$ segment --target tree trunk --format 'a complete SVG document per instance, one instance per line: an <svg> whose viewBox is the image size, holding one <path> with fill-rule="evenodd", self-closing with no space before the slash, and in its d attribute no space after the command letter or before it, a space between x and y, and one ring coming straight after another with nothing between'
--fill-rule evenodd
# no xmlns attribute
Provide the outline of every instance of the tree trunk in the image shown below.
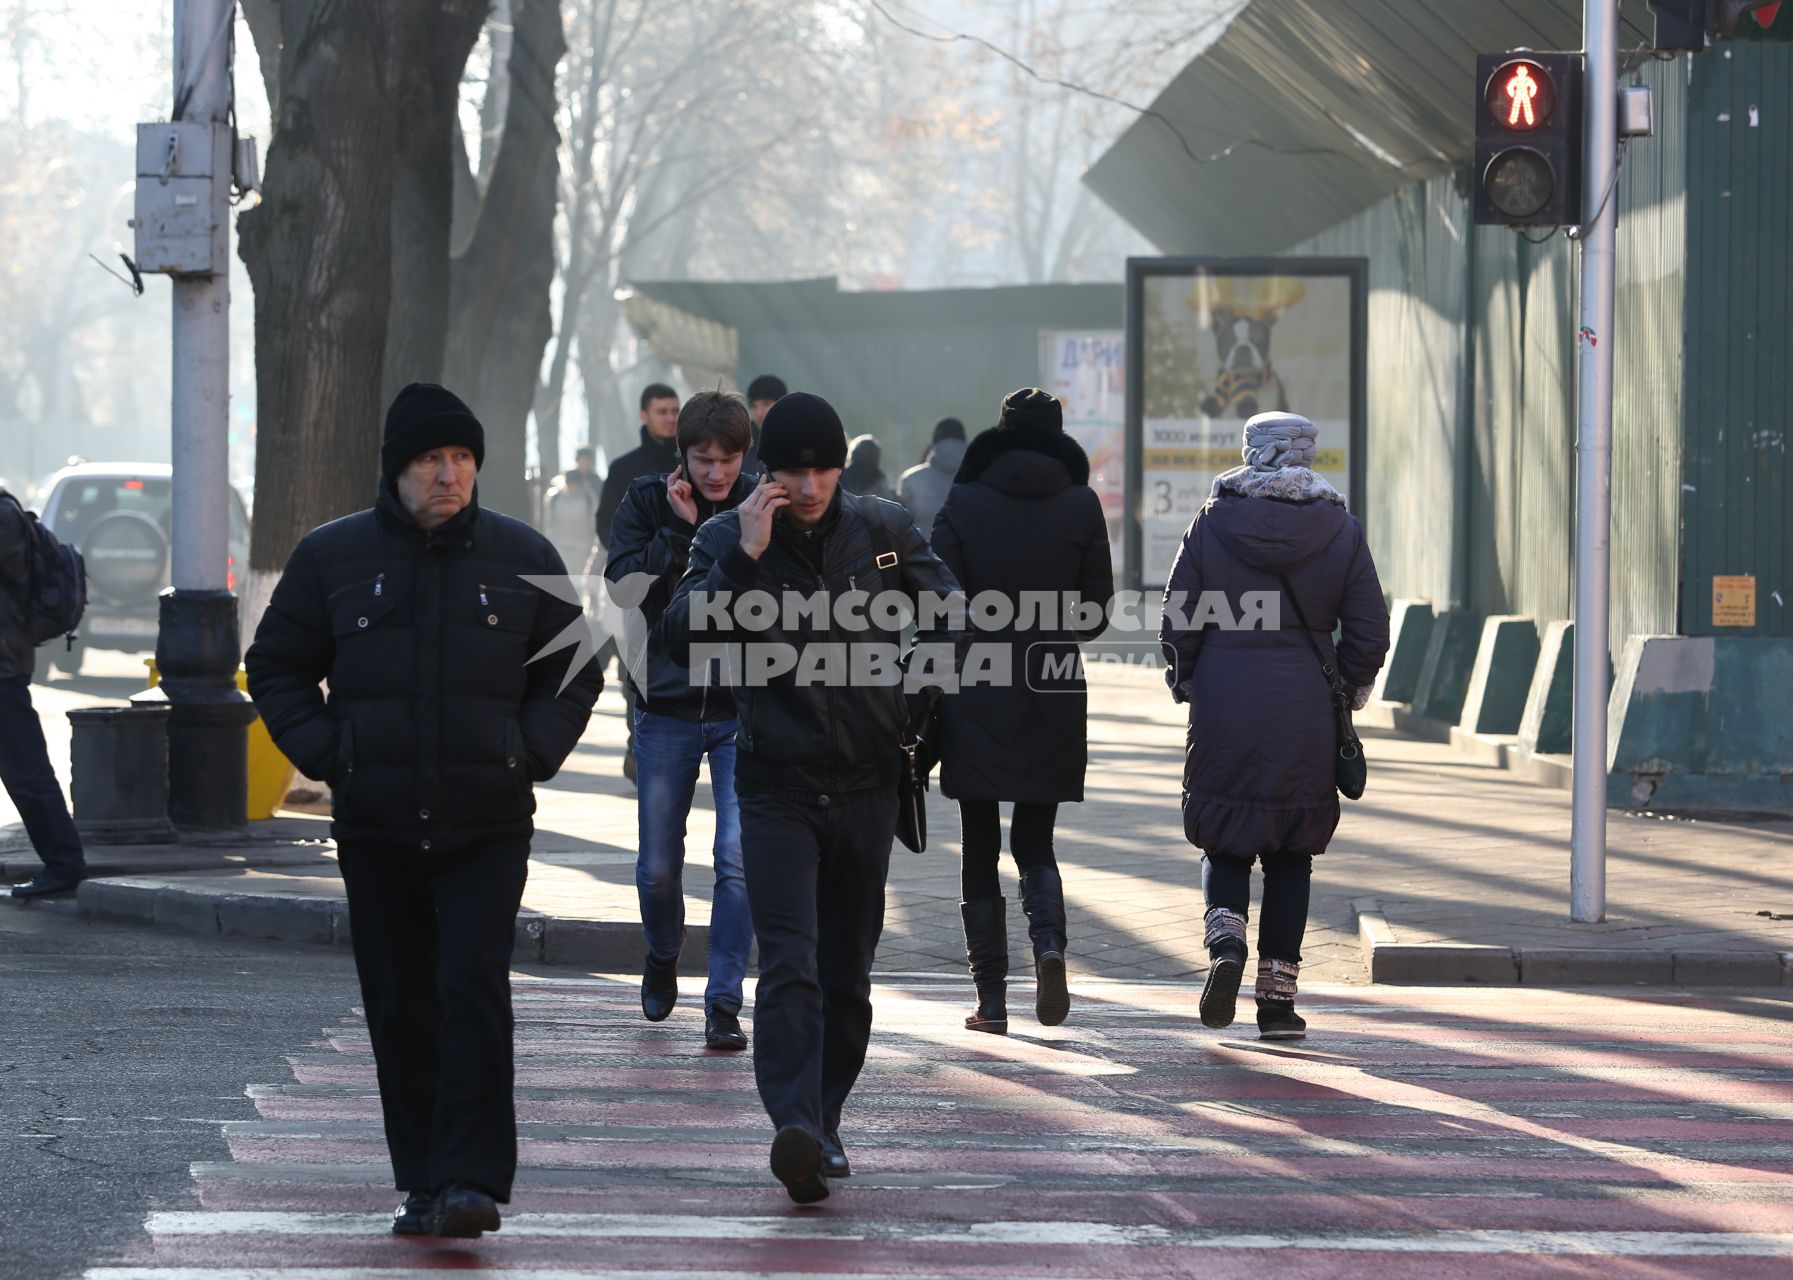
<svg viewBox="0 0 1793 1280"><path fill-rule="evenodd" d="M449 269L460 80L486 14L485 0L407 0L394 8L393 57L388 59L387 85L395 117L392 177L392 288L381 393L382 403L389 403L400 389L411 382L441 382L447 337L450 295Z"/></svg>
<svg viewBox="0 0 1793 1280"><path fill-rule="evenodd" d="M380 75L388 31L384 4L284 0L279 6L280 104L260 205L239 216L240 250L254 288L258 431L256 504L250 555L250 571L264 580L249 593L261 598L301 536L329 519L368 505L375 494L381 417L380 382L391 287L392 118Z"/></svg>
<svg viewBox="0 0 1793 1280"><path fill-rule="evenodd" d="M515 0L507 113L498 152L468 248L453 262L448 365L459 383L455 388L479 415L487 431L487 454L481 477L481 505L521 517L529 516L525 471L526 425L538 386L544 351L553 331L549 294L555 273L554 224L558 201L558 143L555 89L556 66L566 51L559 0ZM540 450L544 470L558 462L557 451Z"/></svg>

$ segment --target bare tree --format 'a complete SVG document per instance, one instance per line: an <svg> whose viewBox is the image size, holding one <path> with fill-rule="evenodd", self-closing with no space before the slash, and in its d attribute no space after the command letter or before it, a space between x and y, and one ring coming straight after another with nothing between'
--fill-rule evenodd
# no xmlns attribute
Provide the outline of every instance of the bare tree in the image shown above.
<svg viewBox="0 0 1793 1280"><path fill-rule="evenodd" d="M382 368L391 295L392 113L388 107L383 59L394 33L387 5L315 0L248 0L246 11L258 49L278 48L277 97L271 97L274 126L260 205L239 216L240 250L254 286L258 434L256 504L246 605L253 620L297 539L317 524L367 504L377 472Z"/></svg>
<svg viewBox="0 0 1793 1280"><path fill-rule="evenodd" d="M405 385L414 381L441 382L449 328L451 231L460 127L457 112L462 75L486 17L486 0L439 0L395 6L393 54L387 65L388 92L395 115L392 191L392 288L381 395L387 403Z"/></svg>
<svg viewBox="0 0 1793 1280"><path fill-rule="evenodd" d="M452 260L449 359L459 389L487 428L487 453L482 475L482 500L497 510L527 517L529 507L525 481L526 424L534 399L544 351L553 331L549 299L556 267L553 236L558 199L557 67L566 50L559 0L514 0L507 101L502 135L466 248Z"/></svg>

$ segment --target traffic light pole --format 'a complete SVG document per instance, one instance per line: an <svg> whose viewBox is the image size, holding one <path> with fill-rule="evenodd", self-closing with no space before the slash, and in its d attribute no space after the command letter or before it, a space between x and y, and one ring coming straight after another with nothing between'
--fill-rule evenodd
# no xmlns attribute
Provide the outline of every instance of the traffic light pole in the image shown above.
<svg viewBox="0 0 1793 1280"><path fill-rule="evenodd" d="M1605 916L1610 531L1615 283L1618 66L1618 0L1584 0L1585 83L1583 169L1585 224L1581 232L1580 327L1578 336L1577 495L1573 708L1573 798L1571 848L1571 920L1598 923Z"/></svg>

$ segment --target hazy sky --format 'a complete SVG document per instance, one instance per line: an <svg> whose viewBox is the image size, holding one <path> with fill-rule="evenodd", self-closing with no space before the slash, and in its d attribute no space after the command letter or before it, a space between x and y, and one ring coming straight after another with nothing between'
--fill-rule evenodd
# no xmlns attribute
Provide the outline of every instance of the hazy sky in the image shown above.
<svg viewBox="0 0 1793 1280"><path fill-rule="evenodd" d="M29 118L34 121L59 118L128 140L135 122L167 118L172 102L172 3L141 3L130 0L0 0L0 33L19 23L9 50L11 65L0 71L0 116L12 116L18 104L19 62L23 61ZM237 100L240 131L266 138L267 108L250 34L239 14L237 25Z"/></svg>

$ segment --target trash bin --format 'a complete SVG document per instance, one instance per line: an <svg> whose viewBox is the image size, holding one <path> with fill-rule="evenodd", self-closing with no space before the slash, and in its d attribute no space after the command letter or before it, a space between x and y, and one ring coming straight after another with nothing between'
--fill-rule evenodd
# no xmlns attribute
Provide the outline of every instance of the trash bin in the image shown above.
<svg viewBox="0 0 1793 1280"><path fill-rule="evenodd" d="M164 706L84 708L67 712L71 727L71 794L74 825L85 842L93 844L158 844L175 842L176 833L167 816L167 726L170 709Z"/></svg>
<svg viewBox="0 0 1793 1280"><path fill-rule="evenodd" d="M293 782L296 770L274 744L264 723L258 716L247 729L247 815L250 821L267 820L280 808ZM159 672L153 657L144 659L149 675L149 688L159 685ZM247 694L246 670L240 663L235 676L238 689Z"/></svg>

